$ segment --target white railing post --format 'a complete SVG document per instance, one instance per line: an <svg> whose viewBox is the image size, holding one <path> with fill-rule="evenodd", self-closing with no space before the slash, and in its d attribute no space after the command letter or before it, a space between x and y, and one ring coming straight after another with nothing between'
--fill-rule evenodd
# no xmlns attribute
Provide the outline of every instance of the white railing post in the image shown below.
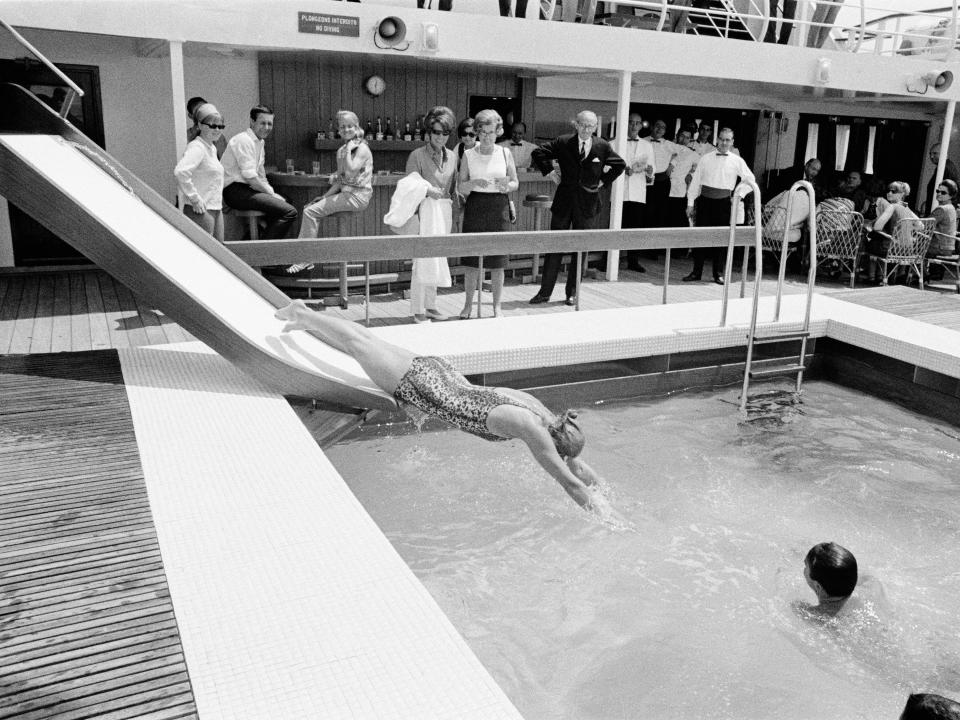
<svg viewBox="0 0 960 720"><path fill-rule="evenodd" d="M613 143L615 152L622 157L626 156L627 142L627 132L632 86L632 72L622 70L619 74L618 95L618 103L616 115L616 137ZM611 191L610 223L609 227L614 230L622 229L622 209L626 177L623 173L613 184ZM618 280L619 262L619 250L608 250L606 275L609 282Z"/></svg>

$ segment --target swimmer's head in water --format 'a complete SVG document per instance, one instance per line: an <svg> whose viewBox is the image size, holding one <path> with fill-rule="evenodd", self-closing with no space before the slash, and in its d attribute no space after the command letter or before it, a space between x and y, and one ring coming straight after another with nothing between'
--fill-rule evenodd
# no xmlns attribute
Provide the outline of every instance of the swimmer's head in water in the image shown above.
<svg viewBox="0 0 960 720"><path fill-rule="evenodd" d="M929 693L910 694L899 720L960 720L960 703L940 695Z"/></svg>
<svg viewBox="0 0 960 720"><path fill-rule="evenodd" d="M808 553L805 560L808 582L817 583L829 597L847 597L851 595L856 585L858 577L857 561L851 552L845 548L833 542L826 542L815 545Z"/></svg>
<svg viewBox="0 0 960 720"><path fill-rule="evenodd" d="M552 424L548 428L549 432L556 448L562 458L576 457L581 453L585 443L585 438L579 426L575 421L577 414L574 410L567 410Z"/></svg>

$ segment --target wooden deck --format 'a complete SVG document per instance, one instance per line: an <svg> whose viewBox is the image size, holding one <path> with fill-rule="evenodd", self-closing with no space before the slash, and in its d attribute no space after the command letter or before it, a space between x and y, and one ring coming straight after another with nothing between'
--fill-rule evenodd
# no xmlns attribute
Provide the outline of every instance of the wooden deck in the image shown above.
<svg viewBox="0 0 960 720"><path fill-rule="evenodd" d="M128 347L188 341L195 338L161 312L149 307L134 294L101 270L86 270L53 274L0 275L0 354L28 354ZM899 286L850 290L846 284L828 280L818 281L817 291L832 294L845 300L949 328L960 329L960 298L949 283L923 291ZM581 293L581 310L593 310L661 304L664 262L644 259L646 274L623 271L617 283L586 278ZM533 306L527 302L537 291L538 285L507 279L502 305L505 316L574 311L563 304L562 278L554 292L555 302ZM680 278L689 271L690 260L673 259L667 300L672 303L720 299L722 288L709 282L683 283ZM409 301L396 292L372 294L370 307L371 327L411 323ZM463 286L440 290L437 309L455 319L463 304ZM346 311L332 305L326 311L348 320L363 321L366 312L361 297L353 298ZM785 284L784 294L801 293L805 288L805 277L789 276ZM777 278L768 272L761 283L761 295L774 295ZM484 317L491 316L489 292L484 292ZM730 297L737 297L740 284L733 284Z"/></svg>
<svg viewBox="0 0 960 720"><path fill-rule="evenodd" d="M169 719L198 717L151 515L118 358L113 350L70 354L0 357L0 619L0 716L12 720L76 720L89 717Z"/></svg>

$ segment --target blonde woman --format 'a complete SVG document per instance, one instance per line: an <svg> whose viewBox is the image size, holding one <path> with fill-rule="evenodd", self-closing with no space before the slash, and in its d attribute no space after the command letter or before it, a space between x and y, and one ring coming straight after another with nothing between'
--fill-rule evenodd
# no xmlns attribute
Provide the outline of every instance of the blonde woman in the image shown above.
<svg viewBox="0 0 960 720"><path fill-rule="evenodd" d="M298 238L318 238L320 222L324 217L341 212L356 212L364 210L369 204L372 194L373 158L356 113L340 109L336 114L340 136L346 141L337 151L337 168L330 187L324 194L304 207L300 230ZM287 272L293 274L312 267L312 263L298 263L288 267ZM346 295L346 287L341 287L342 300Z"/></svg>
<svg viewBox="0 0 960 720"><path fill-rule="evenodd" d="M519 187L514 159L511 153L496 143L498 137L503 134L503 120L495 110L481 110L474 119L479 142L476 146L465 151L460 169L458 190L466 199L461 232L468 233L505 231L509 224L509 194ZM501 317L501 301L507 255L490 255L483 258L483 266L491 272L494 317ZM465 268L465 303L459 317L467 320L472 314L474 293L480 291L479 257L464 257L460 259Z"/></svg>
<svg viewBox="0 0 960 720"><path fill-rule="evenodd" d="M184 214L219 241L224 242L224 233L222 211L224 180L224 169L218 157L217 146L225 126L223 119L216 107L208 102L195 107L194 114L199 132L188 144L183 156L174 169Z"/></svg>

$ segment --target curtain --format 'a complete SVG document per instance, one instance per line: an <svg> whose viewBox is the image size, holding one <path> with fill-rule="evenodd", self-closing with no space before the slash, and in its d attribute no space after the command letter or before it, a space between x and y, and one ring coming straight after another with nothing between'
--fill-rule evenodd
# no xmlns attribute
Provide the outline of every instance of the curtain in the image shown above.
<svg viewBox="0 0 960 720"><path fill-rule="evenodd" d="M873 166L874 162L874 156L877 128L874 124L868 127L868 134L867 153L864 172L869 175L873 175L875 171Z"/></svg>
<svg viewBox="0 0 960 720"><path fill-rule="evenodd" d="M804 163L811 159L818 157L818 145L819 125L816 123L808 123L806 148L804 156Z"/></svg>
<svg viewBox="0 0 960 720"><path fill-rule="evenodd" d="M843 172L845 169L850 140L850 125L837 124L836 129L835 146L836 150L835 157L835 170Z"/></svg>

